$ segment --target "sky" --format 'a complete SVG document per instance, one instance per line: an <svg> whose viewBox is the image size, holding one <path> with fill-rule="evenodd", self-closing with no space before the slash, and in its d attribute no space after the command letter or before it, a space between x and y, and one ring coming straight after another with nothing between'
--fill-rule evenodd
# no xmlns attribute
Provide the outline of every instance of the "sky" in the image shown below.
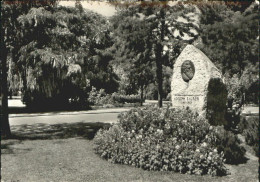
<svg viewBox="0 0 260 182"><path fill-rule="evenodd" d="M113 16L115 14L116 10L114 6L109 4L110 3L95 1L81 1L83 8L91 10L100 14L107 17ZM73 1L61 1L60 0L59 5L66 6L75 7L75 0L71 0Z"/></svg>
<svg viewBox="0 0 260 182"><path fill-rule="evenodd" d="M113 16L116 12L115 6L111 5L110 3L97 1L87 1L81 0L81 5L82 3L83 8L91 10L104 16L109 17ZM66 6L75 7L75 0L61 0L59 3L59 5ZM178 2L169 2L169 5L172 6L176 4Z"/></svg>

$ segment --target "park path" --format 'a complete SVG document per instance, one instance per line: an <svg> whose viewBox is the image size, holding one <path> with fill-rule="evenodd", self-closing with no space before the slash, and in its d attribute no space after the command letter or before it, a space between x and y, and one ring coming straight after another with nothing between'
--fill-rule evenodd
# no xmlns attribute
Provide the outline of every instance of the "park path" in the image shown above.
<svg viewBox="0 0 260 182"><path fill-rule="evenodd" d="M87 122L85 123L92 122L113 123L117 122L117 118L120 113L123 112L127 111L132 108L128 107L130 108L111 108L94 110L84 111L62 112L35 113L14 114L10 114L9 117L10 124L11 126L18 125L23 125L27 124L29 125L42 123L45 124L59 124L66 123ZM249 106L244 108L243 113L246 114L259 113L259 107L255 107ZM9 106L14 107L25 107L19 99L11 99L13 100L9 100ZM155 104L158 102L154 100L146 100L144 104L144 105L148 105ZM166 105L166 103L171 103L168 101L164 101L164 105Z"/></svg>
<svg viewBox="0 0 260 182"><path fill-rule="evenodd" d="M123 112L127 111L131 109L130 107L126 107L122 108L110 108L94 110L85 111L81 111L59 112L37 113L25 113L13 114L9 114L9 121L11 126L20 125L46 124L54 124L71 123L84 122L82 123L96 122L109 123L113 123L117 122L117 118L120 113ZM9 107L16 107L21 108L25 107L25 106L18 97L8 101L9 103ZM145 100L147 101L143 104L145 105L149 105L158 103L154 100ZM167 103L167 101L163 103Z"/></svg>
<svg viewBox="0 0 260 182"><path fill-rule="evenodd" d="M87 122L93 122L112 123L117 122L117 119L118 115L122 112L128 111L131 108L113 108L109 109L103 109L86 111L68 112L50 112L46 113L20 114L10 114L9 117L9 121L11 126L16 125L22 125L26 124L29 125L42 123L43 124L59 124L66 123Z"/></svg>

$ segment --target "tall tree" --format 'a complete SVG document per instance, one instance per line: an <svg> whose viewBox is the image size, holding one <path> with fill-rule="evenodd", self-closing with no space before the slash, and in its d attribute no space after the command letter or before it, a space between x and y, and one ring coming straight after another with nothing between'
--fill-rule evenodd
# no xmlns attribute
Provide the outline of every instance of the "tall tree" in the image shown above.
<svg viewBox="0 0 260 182"><path fill-rule="evenodd" d="M69 8L61 7L50 9L40 8L33 8L26 14L19 17L18 19L23 30L22 35L24 42L20 50L20 55L19 59L22 64L24 73L25 93L25 101L29 104L44 103L49 105L58 107L68 105L69 100L78 101L81 107L87 106L87 94L89 86L102 85L109 92L113 91L110 86L113 86L114 81L113 72L109 67L108 63L110 58L105 53L104 49L111 44L108 36L109 32L106 29L106 19L92 12L86 11L81 11L76 8ZM87 84L90 80L90 85Z"/></svg>
<svg viewBox="0 0 260 182"><path fill-rule="evenodd" d="M259 37L258 32L258 4L255 2L244 2L247 4L246 9L240 9L242 11L233 11L233 9L239 9L232 6L228 6L222 2L214 2L212 3L208 3L200 7L202 13L201 18L201 32L202 44L200 48L205 52L206 52L210 59L221 69L223 74L225 74L228 81L226 82L231 84L229 86L230 90L229 94L235 92L233 91L242 92L235 94L242 98L244 92L253 84L255 84L260 77L256 71L259 67L258 58Z"/></svg>
<svg viewBox="0 0 260 182"><path fill-rule="evenodd" d="M46 1L48 0L38 1L27 0L25 4L23 1L1 1L1 38L1 72L0 70L1 76L1 131L1 135L4 136L9 137L11 134L8 116L8 102L7 67L7 55L16 51L18 46L17 43L17 33L18 29L16 29L17 21L17 17L22 14L27 12L31 7L44 5L51 6L55 5L56 0Z"/></svg>
<svg viewBox="0 0 260 182"><path fill-rule="evenodd" d="M123 57L121 59L122 62L126 56L130 59L135 59L137 55L142 54L147 52L149 56L149 61L155 62L155 67L158 97L158 106L162 107L163 92L162 88L163 84L162 65L170 61L165 61L167 56L166 52L169 52L173 50L179 40L185 41L190 44L197 36L197 26L192 18L196 12L196 8L191 5L187 5L180 3L174 3L155 1L153 2L141 2L132 4L128 4L127 8L123 8L119 10L117 15L111 20L114 22L115 34L118 45L118 50Z"/></svg>

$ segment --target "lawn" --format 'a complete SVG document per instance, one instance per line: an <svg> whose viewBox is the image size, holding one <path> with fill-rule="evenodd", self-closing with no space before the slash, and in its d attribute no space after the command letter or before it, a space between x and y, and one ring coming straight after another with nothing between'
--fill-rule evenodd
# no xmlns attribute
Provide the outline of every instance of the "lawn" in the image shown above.
<svg viewBox="0 0 260 182"><path fill-rule="evenodd" d="M214 182L216 181L253 182L258 181L258 158L254 156L250 147L244 144L248 151L246 155L248 159L246 163L238 165L226 165L230 169L231 175L220 177L202 176L176 173L172 172L146 171L140 169L125 165L112 164L102 159L94 153L93 146L93 142L91 139L98 128L103 127L100 123L78 123L74 124L54 125L33 125L14 126L11 128L14 135L14 139L4 140L1 141L2 182L41 182L51 181L56 182L101 181L112 181L110 182L123 181L149 182L166 181L195 181L193 182L210 181Z"/></svg>

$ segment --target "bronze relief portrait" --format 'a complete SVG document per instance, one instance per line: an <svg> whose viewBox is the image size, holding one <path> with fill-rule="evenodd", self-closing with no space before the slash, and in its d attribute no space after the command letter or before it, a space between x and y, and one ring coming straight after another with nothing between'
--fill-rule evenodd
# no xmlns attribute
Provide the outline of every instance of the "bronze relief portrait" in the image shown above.
<svg viewBox="0 0 260 182"><path fill-rule="evenodd" d="M195 68L193 63L191 62L193 61L187 60L185 61L184 61L181 67L181 73L182 77L185 82L189 82L193 77L195 73Z"/></svg>

